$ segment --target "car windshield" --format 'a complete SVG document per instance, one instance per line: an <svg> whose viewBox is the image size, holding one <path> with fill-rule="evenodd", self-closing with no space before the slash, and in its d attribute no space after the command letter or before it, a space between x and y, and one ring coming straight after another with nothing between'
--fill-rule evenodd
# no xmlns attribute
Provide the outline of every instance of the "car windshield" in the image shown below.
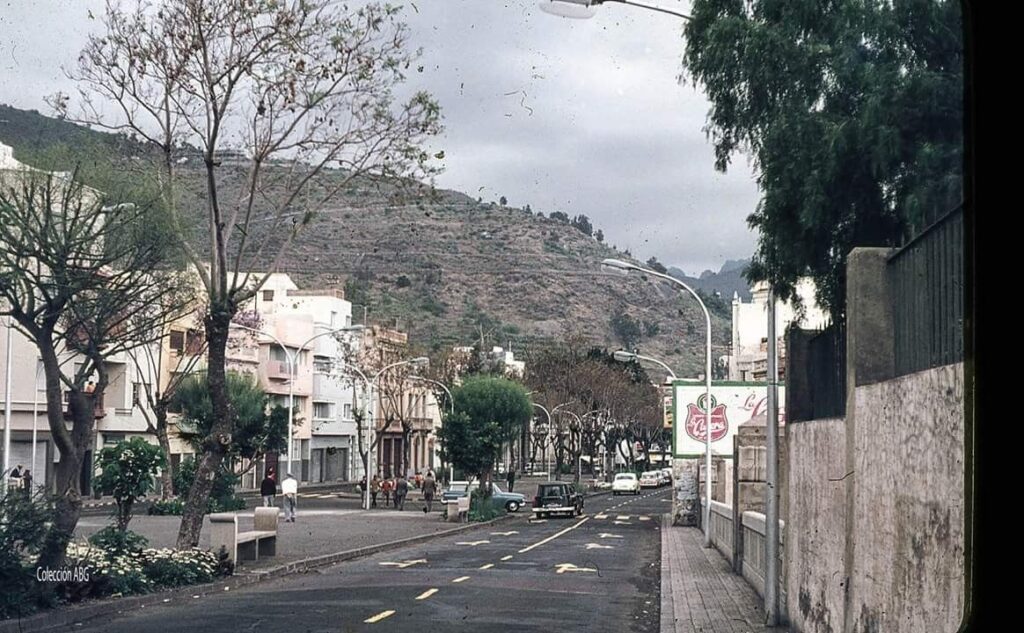
<svg viewBox="0 0 1024 633"><path fill-rule="evenodd" d="M632 480L636 478L634 474L619 474L614 478L617 480Z"/></svg>
<svg viewBox="0 0 1024 633"><path fill-rule="evenodd" d="M538 492L538 496L543 497L561 497L564 493L564 488L561 486L541 486Z"/></svg>

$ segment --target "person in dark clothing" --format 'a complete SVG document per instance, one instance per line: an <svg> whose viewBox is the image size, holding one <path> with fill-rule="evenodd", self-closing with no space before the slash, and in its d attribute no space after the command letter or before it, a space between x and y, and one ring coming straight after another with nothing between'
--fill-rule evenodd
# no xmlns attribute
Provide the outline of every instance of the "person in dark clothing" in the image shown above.
<svg viewBox="0 0 1024 633"><path fill-rule="evenodd" d="M395 485L395 506L397 510L404 510L404 502L409 490L409 484L404 476L400 475Z"/></svg>
<svg viewBox="0 0 1024 633"><path fill-rule="evenodd" d="M426 505L423 509L424 513L429 513L432 508L432 503L437 490L437 484L433 472L428 472L422 483L422 493Z"/></svg>
<svg viewBox="0 0 1024 633"><path fill-rule="evenodd" d="M30 470L25 469L22 474L22 489L24 494L26 498L31 497L32 493L32 489L33 479Z"/></svg>
<svg viewBox="0 0 1024 633"><path fill-rule="evenodd" d="M507 482L509 492L512 492L513 490L515 478L515 473L514 469L510 468L507 474L506 480Z"/></svg>
<svg viewBox="0 0 1024 633"><path fill-rule="evenodd" d="M267 470L267 473L261 484L260 491L264 503L264 507L271 507L275 506L275 499L277 487L276 476L274 469L272 468Z"/></svg>

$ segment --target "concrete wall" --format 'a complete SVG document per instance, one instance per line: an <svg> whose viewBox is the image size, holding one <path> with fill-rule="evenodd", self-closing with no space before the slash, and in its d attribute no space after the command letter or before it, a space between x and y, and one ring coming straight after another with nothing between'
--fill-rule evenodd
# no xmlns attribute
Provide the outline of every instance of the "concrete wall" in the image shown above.
<svg viewBox="0 0 1024 633"><path fill-rule="evenodd" d="M856 389L855 457L852 469L857 476L853 504L853 544L848 631L956 631L963 611L964 571L964 449L963 364L929 370Z"/></svg>
<svg viewBox="0 0 1024 633"><path fill-rule="evenodd" d="M827 419L787 425L787 453L793 457L784 494L788 497L787 534L787 610L790 621L798 630L830 632L843 630L845 581L844 564L846 518L845 455L845 421L841 419Z"/></svg>

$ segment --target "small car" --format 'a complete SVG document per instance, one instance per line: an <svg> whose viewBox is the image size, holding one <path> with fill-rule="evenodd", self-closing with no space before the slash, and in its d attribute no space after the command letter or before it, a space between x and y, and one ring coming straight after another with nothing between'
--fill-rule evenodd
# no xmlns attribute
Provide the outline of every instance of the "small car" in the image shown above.
<svg viewBox="0 0 1024 633"><path fill-rule="evenodd" d="M526 503L526 499L525 495L519 493L505 492L496 484L492 483L492 495L491 497L492 505L497 508L502 508L509 512L516 512ZM450 487L442 493L442 502L454 500L460 497L464 497L470 488L469 482L463 481L453 481Z"/></svg>
<svg viewBox="0 0 1024 633"><path fill-rule="evenodd" d="M663 468L660 472L662 473L663 481L664 485L672 485L673 481L672 468Z"/></svg>
<svg viewBox="0 0 1024 633"><path fill-rule="evenodd" d="M662 478L661 473L657 471L650 471L642 473L639 483L641 488L656 488L661 486Z"/></svg>
<svg viewBox="0 0 1024 633"><path fill-rule="evenodd" d="M537 493L533 500L533 513L539 518L544 518L552 514L564 514L571 517L582 515L584 503L583 497L571 484L560 482L548 482L538 484Z"/></svg>
<svg viewBox="0 0 1024 633"><path fill-rule="evenodd" d="M621 494L630 493L636 495L640 493L640 485L635 473L620 473L615 476L612 486L613 495L617 496Z"/></svg>

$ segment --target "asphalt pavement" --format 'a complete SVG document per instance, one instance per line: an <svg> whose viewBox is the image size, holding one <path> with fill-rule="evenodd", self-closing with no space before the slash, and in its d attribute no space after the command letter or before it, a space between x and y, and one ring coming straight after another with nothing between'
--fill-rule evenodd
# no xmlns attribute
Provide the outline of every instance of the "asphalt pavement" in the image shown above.
<svg viewBox="0 0 1024 633"><path fill-rule="evenodd" d="M433 631L659 631L661 515L670 510L669 489L660 489L635 497L604 496L588 499L583 517L532 520L526 511L511 520L360 559L209 596L179 599L115 618L84 622L73 630L98 632L175 631L407 631L418 633Z"/></svg>

